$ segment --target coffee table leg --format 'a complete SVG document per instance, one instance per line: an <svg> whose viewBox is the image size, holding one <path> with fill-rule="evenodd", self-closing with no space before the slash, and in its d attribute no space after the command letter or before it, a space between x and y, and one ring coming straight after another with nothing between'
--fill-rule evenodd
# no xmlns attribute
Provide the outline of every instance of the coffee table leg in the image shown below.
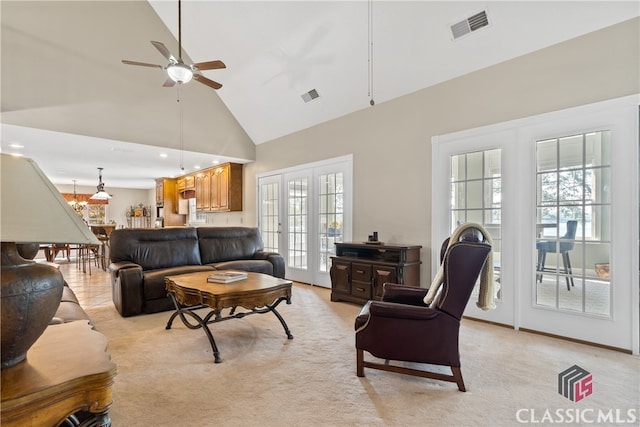
<svg viewBox="0 0 640 427"><path fill-rule="evenodd" d="M281 297L272 305L267 305L269 311L273 312L276 317L278 318L284 329L287 335L288 339L293 339L293 336L290 331L284 319L276 309L277 305L281 302L289 299L286 297Z"/></svg>
<svg viewBox="0 0 640 427"><path fill-rule="evenodd" d="M179 315L185 326L191 329L195 329L202 328L207 336L208 338L213 352L215 363L221 363L222 361L221 357L212 333L207 324L207 320L209 319L210 315L205 319L201 318L198 314L193 312L187 308L177 308L175 312L171 316L166 326L166 330L170 329L175 318ZM185 314L189 315L197 321L198 325L195 326L189 323L185 317ZM179 307L172 293L170 295L177 307Z"/></svg>

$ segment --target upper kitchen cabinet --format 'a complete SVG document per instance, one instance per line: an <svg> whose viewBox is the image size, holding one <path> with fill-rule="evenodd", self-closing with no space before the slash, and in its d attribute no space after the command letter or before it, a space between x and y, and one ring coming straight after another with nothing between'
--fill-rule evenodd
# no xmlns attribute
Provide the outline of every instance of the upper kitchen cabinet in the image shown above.
<svg viewBox="0 0 640 427"><path fill-rule="evenodd" d="M242 164L230 163L207 169L200 172L195 175L195 186L196 210L206 212L223 212L242 211Z"/></svg>

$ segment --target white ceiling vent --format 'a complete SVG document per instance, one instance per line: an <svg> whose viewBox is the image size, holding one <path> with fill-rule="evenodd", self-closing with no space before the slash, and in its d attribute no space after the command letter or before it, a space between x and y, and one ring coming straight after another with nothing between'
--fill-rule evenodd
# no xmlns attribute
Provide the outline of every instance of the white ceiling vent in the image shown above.
<svg viewBox="0 0 640 427"><path fill-rule="evenodd" d="M470 17L451 26L451 29L454 39L457 39L472 32L480 29L489 25L488 17L485 10Z"/></svg>
<svg viewBox="0 0 640 427"><path fill-rule="evenodd" d="M319 97L319 95L316 89L313 89L308 92L301 95L302 99L307 103Z"/></svg>

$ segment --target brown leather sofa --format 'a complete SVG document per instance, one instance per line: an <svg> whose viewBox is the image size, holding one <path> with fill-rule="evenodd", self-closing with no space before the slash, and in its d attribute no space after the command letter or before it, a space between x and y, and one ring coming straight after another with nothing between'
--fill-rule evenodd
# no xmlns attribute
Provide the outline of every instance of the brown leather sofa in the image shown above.
<svg viewBox="0 0 640 427"><path fill-rule="evenodd" d="M113 301L118 312L124 317L170 310L174 308L172 303L166 292L164 278L168 276L201 271L233 269L267 274L284 279L285 266L283 257L277 253L265 251L259 229L250 227L177 227L157 229L124 229L114 230L110 236L110 267Z"/></svg>
<svg viewBox="0 0 640 427"><path fill-rule="evenodd" d="M65 323L77 320L86 320L92 323L88 315L80 305L78 300L75 294L65 281L65 284L60 304L54 316L50 322L50 324L56 324Z"/></svg>

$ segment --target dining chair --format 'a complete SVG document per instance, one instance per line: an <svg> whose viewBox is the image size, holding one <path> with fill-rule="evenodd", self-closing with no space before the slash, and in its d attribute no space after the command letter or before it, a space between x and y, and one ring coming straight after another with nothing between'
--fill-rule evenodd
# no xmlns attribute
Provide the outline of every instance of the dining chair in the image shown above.
<svg viewBox="0 0 640 427"><path fill-rule="evenodd" d="M573 276L569 252L574 249L578 220L568 220L566 226L566 233L558 240L540 241L535 244L538 252L537 271L537 277L542 284L543 271L555 271L555 269L550 269L545 267L547 253L560 253L562 258L567 288L570 292L572 286L575 286Z"/></svg>

